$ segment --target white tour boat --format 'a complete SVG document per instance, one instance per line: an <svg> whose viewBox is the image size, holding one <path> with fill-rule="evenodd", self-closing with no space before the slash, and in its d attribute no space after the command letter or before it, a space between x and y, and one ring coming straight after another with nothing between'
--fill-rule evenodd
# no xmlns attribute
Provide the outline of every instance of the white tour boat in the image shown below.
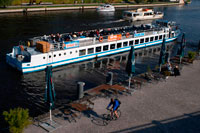
<svg viewBox="0 0 200 133"><path fill-rule="evenodd" d="M27 73L44 70L48 65L53 65L51 66L56 67L64 65L83 61L96 58L128 51L133 44L135 49L148 47L161 44L165 36L167 42L174 41L179 36L180 32L175 23L170 22L166 21L158 21L157 25L143 25L138 27L132 26L127 26L111 28L102 29L69 33L65 33L60 35L54 36L55 35L45 36L47 35L32 38L28 40L26 46L24 45L14 46L11 53L6 54L6 62L13 67L17 69L23 73Z"/></svg>
<svg viewBox="0 0 200 133"><path fill-rule="evenodd" d="M159 19L163 18L164 14L161 12L155 12L151 9L146 9L140 8L136 10L124 11L123 14L123 19L131 21L147 20L152 19Z"/></svg>
<svg viewBox="0 0 200 133"><path fill-rule="evenodd" d="M109 11L113 11L111 12L115 11L115 7L110 4L105 4L101 5L95 9L98 11L104 11L102 12L107 11L105 12Z"/></svg>

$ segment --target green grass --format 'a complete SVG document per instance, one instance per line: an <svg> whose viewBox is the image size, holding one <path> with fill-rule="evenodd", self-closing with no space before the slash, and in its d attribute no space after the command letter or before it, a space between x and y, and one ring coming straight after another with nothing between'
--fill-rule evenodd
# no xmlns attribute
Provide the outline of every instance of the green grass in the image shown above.
<svg viewBox="0 0 200 133"><path fill-rule="evenodd" d="M49 5L39 6L35 5L29 6L20 6L5 8L0 8L4 10L14 9L18 9L33 8L47 8L62 7L75 7L90 6L97 6L101 4L102 3L92 3L90 4L89 3L82 5L83 4L78 4L62 5ZM112 3L112 5L128 5L126 6L131 5L136 5L151 4L172 4L174 3L164 2L155 2L151 3L144 3L134 4L130 3L132 4L124 3ZM15 0L17 3L17 1L21 1L22 0ZM23 0L23 2L27 3L26 2L26 0ZM47 1L49 0L45 0Z"/></svg>

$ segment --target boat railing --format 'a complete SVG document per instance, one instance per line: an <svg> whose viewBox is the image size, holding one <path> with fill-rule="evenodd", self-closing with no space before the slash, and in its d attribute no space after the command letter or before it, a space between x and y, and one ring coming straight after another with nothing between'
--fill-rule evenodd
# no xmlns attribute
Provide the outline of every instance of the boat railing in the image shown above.
<svg viewBox="0 0 200 133"><path fill-rule="evenodd" d="M73 41L78 40L79 42L79 47L80 47L97 44L102 43L122 40L127 39L131 37L131 38L135 38L143 36L150 35L154 34L155 32L159 34L164 32L164 28L162 27L155 27L147 29L140 27L140 28L136 30L132 29L126 29L127 27L123 28L125 29L117 30L112 30L112 31L107 33L107 35L103 35L96 37L98 36L93 37L89 37L85 36L86 37L82 38L79 36L74 38L74 37L68 41ZM49 36L39 36L41 37L36 37L32 38L32 39L35 45L37 41L43 40L49 42L51 45L51 51L62 50L63 48L63 44L64 38L60 38L62 39L60 41L56 42L52 40L51 39ZM119 35L121 36L120 39L114 40L108 40L108 37L112 35ZM140 33L145 33L136 37L135 34L139 34ZM64 37L66 35L68 35L68 33L65 33L61 35ZM115 29L117 29L116 27Z"/></svg>

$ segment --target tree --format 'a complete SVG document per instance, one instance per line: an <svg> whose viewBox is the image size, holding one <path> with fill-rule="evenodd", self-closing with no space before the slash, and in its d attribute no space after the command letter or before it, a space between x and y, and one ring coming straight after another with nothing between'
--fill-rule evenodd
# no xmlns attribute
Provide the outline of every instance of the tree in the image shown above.
<svg viewBox="0 0 200 133"><path fill-rule="evenodd" d="M11 4L13 0L0 0L0 6L3 6L3 8L7 8L5 7Z"/></svg>
<svg viewBox="0 0 200 133"><path fill-rule="evenodd" d="M5 120L9 125L9 131L12 133L21 133L25 127L29 125L30 123L31 125L31 121L29 115L29 110L27 109L20 108L16 108L14 109L10 109L10 111L9 112L5 111L4 110L3 114L5 118Z"/></svg>

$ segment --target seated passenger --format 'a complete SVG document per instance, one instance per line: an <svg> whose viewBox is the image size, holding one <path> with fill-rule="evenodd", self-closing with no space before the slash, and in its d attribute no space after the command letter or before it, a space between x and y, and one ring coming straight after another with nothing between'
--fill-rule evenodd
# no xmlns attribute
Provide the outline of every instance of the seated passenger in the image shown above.
<svg viewBox="0 0 200 133"><path fill-rule="evenodd" d="M172 67L170 62L168 62L167 65L167 69L170 73L172 71Z"/></svg>
<svg viewBox="0 0 200 133"><path fill-rule="evenodd" d="M62 41L60 39L61 37L59 33L57 33L55 38L55 42L56 40L57 42Z"/></svg>
<svg viewBox="0 0 200 133"><path fill-rule="evenodd" d="M55 35L53 34L50 35L52 41L55 42Z"/></svg>
<svg viewBox="0 0 200 133"><path fill-rule="evenodd" d="M178 67L177 65L174 69L174 75L175 77L180 75L180 72Z"/></svg>

